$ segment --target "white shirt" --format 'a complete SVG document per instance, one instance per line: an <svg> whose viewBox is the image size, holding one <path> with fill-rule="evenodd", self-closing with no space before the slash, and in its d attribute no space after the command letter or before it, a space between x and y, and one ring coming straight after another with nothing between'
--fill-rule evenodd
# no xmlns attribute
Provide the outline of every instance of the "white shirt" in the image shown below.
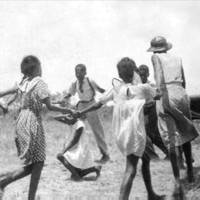
<svg viewBox="0 0 200 200"><path fill-rule="evenodd" d="M68 91L69 94L74 95L77 93L78 93L78 96L80 100L89 101L93 100L95 96L95 91L99 91L98 87L99 87L96 82L92 80L87 78L86 76L83 81L83 85L82 86L83 92L80 91L79 86L80 84L78 80L72 83ZM92 85L92 89L91 87Z"/></svg>

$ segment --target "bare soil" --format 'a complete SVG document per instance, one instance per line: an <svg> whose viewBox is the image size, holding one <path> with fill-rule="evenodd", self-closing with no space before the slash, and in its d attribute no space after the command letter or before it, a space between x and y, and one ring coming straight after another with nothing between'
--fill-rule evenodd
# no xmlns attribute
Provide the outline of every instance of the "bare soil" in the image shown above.
<svg viewBox="0 0 200 200"><path fill-rule="evenodd" d="M98 180L95 180L95 174L91 174L82 181L76 182L71 180L69 171L62 166L56 158L56 156L61 150L66 137L70 137L67 125L57 122L47 115L44 120L44 126L46 131L47 145L47 158L37 193L37 199L46 200L114 200L118 199L120 185L123 175L125 164L125 160L117 148L114 139L111 129L111 119L110 112L101 113L101 117L103 122L106 134L106 139L109 146L111 161L103 165L101 175ZM14 119L7 114L5 117L1 116L0 123L0 153L0 172L10 171L19 168L21 165L17 157L14 142ZM151 162L151 168L152 180L155 191L159 194L167 194L167 199L171 199L171 195L173 190L173 179L171 167L169 161L163 160L164 155L156 148L161 160ZM185 170L181 170L181 177L184 184L186 196L188 200L200 200L200 173L200 139L198 138L193 143L193 154L195 161L194 165L195 169L195 183L191 184L188 184L186 178ZM4 200L26 200L29 186L29 181L30 177L26 177L9 185L5 190L4 196ZM146 200L147 198L146 191L141 174L141 162L139 162L136 178L134 181L131 191L130 200ZM88 133L91 137L91 150L94 154L94 158L97 159L101 157L92 133L88 127Z"/></svg>

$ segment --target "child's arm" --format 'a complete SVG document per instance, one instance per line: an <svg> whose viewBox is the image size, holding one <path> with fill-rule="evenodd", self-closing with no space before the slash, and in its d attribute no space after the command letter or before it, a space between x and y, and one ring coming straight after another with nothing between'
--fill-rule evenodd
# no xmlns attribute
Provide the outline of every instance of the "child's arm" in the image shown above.
<svg viewBox="0 0 200 200"><path fill-rule="evenodd" d="M98 85L95 81L91 80L91 85L92 83L93 88L96 88L94 89L101 93L104 93L105 91L105 89L104 89Z"/></svg>
<svg viewBox="0 0 200 200"><path fill-rule="evenodd" d="M6 103L8 104L6 105L9 105L13 103L16 99L18 95L17 94L16 92L13 96L9 97L9 98Z"/></svg>
<svg viewBox="0 0 200 200"><path fill-rule="evenodd" d="M0 97L7 96L5 95L13 94L17 93L17 86L15 86L13 87L3 91L0 91Z"/></svg>
<svg viewBox="0 0 200 200"><path fill-rule="evenodd" d="M10 98L6 101L2 103L1 101L0 106L2 108L4 113L7 113L8 111L8 105L9 105L14 102L17 96L17 86L15 86L11 88L0 92L0 97L2 97L10 94L14 94L13 96L9 97Z"/></svg>
<svg viewBox="0 0 200 200"><path fill-rule="evenodd" d="M70 109L64 108L57 106L53 105L51 102L49 97L48 97L44 99L43 100L42 104L43 102L47 107L49 110L57 112L69 113L73 113L72 112Z"/></svg>
<svg viewBox="0 0 200 200"><path fill-rule="evenodd" d="M81 115L86 113L89 112L96 110L100 108L106 103L109 101L113 100L113 89L111 89L111 90L104 94L99 100L99 101L91 105L84 109L79 112L74 112L73 114L75 118L78 117L82 116Z"/></svg>
<svg viewBox="0 0 200 200"><path fill-rule="evenodd" d="M65 147L62 153L63 153L63 154L71 148L78 143L80 138L83 131L83 127L79 127L81 128L77 129L73 138L69 144Z"/></svg>
<svg viewBox="0 0 200 200"><path fill-rule="evenodd" d="M89 106L81 111L75 112L72 114L75 118L79 117L84 114L88 112L89 112L99 109L101 107L102 107L103 104L101 102L97 102Z"/></svg>
<svg viewBox="0 0 200 200"><path fill-rule="evenodd" d="M0 106L2 109L4 113L4 114L8 112L8 106L13 103L16 99L17 97L17 93L8 98L8 100L4 102L5 101L1 102L0 101Z"/></svg>

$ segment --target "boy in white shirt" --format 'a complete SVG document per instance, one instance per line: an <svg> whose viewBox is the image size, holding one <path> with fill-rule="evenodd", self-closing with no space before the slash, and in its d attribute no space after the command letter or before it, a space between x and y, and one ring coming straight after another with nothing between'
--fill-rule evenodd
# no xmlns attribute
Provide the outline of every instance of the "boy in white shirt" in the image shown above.
<svg viewBox="0 0 200 200"><path fill-rule="evenodd" d="M87 107L95 102L95 92L97 91L101 93L105 93L105 90L99 86L97 84L95 81L91 80L87 77L86 76L86 66L82 64L78 64L75 68L75 74L77 79L76 81L72 83L67 93L64 98L67 99L76 94L77 93L80 100L79 103L80 110ZM109 159L108 149L107 145L105 141L105 136L103 128L97 112L98 111L94 111L86 114L86 117L89 124L94 134L97 144L102 155L101 159L96 162L103 163L107 162L110 158Z"/></svg>

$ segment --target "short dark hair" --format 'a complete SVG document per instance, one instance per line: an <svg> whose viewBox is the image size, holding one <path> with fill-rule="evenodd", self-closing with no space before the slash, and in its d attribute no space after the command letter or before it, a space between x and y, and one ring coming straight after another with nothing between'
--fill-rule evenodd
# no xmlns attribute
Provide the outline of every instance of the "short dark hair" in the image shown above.
<svg viewBox="0 0 200 200"><path fill-rule="evenodd" d="M134 71L137 71L137 67L135 61L129 58L129 57L125 57L123 58L118 62L117 67L120 78L122 78L124 80L132 81L134 73Z"/></svg>
<svg viewBox="0 0 200 200"><path fill-rule="evenodd" d="M147 73L149 73L149 67L147 65L143 64L138 67L139 70L143 70Z"/></svg>
<svg viewBox="0 0 200 200"><path fill-rule="evenodd" d="M26 76L30 76L32 75L34 70L37 68L41 67L41 64L39 60L36 56L30 55L26 56L25 56L22 61L21 64L21 72Z"/></svg>
<svg viewBox="0 0 200 200"><path fill-rule="evenodd" d="M82 68L85 72L86 70L86 66L83 64L78 64L75 66L75 70L78 68Z"/></svg>

